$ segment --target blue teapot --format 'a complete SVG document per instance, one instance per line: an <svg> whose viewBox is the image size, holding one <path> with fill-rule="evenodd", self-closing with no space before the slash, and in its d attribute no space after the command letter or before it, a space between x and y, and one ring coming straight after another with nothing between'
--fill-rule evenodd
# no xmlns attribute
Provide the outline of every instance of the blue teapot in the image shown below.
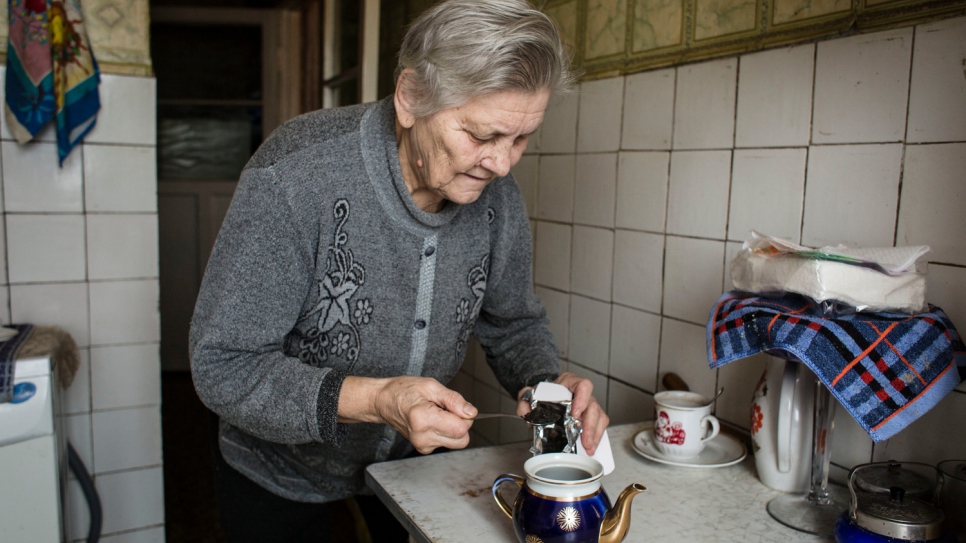
<svg viewBox="0 0 966 543"><path fill-rule="evenodd" d="M519 543L620 543L626 536L630 523L630 505L636 495L645 491L647 487L638 483L632 484L622 491L613 507L600 482L605 470L599 461L587 456L560 452L536 455L524 463L526 478L512 474L502 474L492 484L492 493L499 507L511 518ZM520 490L511 508L498 490L504 483L515 483Z"/></svg>

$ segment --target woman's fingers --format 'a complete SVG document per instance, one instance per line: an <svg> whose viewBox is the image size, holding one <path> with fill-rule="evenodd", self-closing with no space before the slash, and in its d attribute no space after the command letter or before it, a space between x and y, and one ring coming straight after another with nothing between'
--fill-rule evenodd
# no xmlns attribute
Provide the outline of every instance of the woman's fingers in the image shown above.
<svg viewBox="0 0 966 543"><path fill-rule="evenodd" d="M469 429L472 424L472 417L476 416L477 410L459 394L447 388L434 379L407 376L389 379L386 385L376 398L376 408L384 422L391 425L410 441L419 453L426 454L440 447L456 449L465 448L469 443Z"/></svg>

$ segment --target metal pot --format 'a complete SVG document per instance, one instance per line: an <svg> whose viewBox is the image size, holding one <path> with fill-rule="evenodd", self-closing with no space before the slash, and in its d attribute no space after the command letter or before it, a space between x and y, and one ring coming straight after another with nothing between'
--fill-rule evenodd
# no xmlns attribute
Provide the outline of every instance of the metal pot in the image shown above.
<svg viewBox="0 0 966 543"><path fill-rule="evenodd" d="M943 531L944 514L938 505L938 499L943 483L943 476L933 465L911 462L882 462L857 466L850 471L848 485L851 496L850 508L836 521L835 528L836 543L893 543L904 542L955 543L955 539Z"/></svg>

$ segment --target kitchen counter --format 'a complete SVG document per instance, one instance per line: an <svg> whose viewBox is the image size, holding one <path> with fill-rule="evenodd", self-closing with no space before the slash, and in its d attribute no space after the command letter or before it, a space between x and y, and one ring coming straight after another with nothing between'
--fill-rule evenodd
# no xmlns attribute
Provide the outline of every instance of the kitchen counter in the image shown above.
<svg viewBox="0 0 966 543"><path fill-rule="evenodd" d="M632 437L643 428L644 424L626 424L608 428L616 469L601 481L612 502L624 487L635 482L643 483L649 490L633 499L632 522L625 542L666 543L706 543L729 542L759 543L816 542L828 543L833 540L795 531L773 520L766 511L766 502L782 493L770 489L759 482L751 455L736 465L712 469L676 467L653 462L637 454L631 446ZM531 456L528 442L508 445L468 449L375 464L367 469L366 482L407 529L416 543L516 542L510 519L501 511L491 495L492 482L503 473L523 474L523 462ZM505 499L511 504L517 490L516 485L504 484Z"/></svg>

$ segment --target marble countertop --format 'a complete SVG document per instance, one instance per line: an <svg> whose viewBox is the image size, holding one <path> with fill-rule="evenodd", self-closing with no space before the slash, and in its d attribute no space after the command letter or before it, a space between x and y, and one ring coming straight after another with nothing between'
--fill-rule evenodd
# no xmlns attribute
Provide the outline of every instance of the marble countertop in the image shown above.
<svg viewBox="0 0 966 543"><path fill-rule="evenodd" d="M644 428L644 424L627 424L608 428L616 469L601 481L612 502L627 485L637 482L644 484L649 491L634 498L631 511L632 523L625 542L666 543L686 541L696 543L731 541L750 543L828 542L833 540L792 530L772 519L766 511L766 502L781 494L759 483L751 455L733 466L714 468L677 467L658 463L641 456L630 446L634 435ZM510 519L500 509L491 495L492 482L503 473L523 474L522 464L530 455L527 442L500 446L468 449L375 464L367 469L366 482L405 526L417 543L516 542ZM505 484L505 498L511 503L516 489L514 485Z"/></svg>

